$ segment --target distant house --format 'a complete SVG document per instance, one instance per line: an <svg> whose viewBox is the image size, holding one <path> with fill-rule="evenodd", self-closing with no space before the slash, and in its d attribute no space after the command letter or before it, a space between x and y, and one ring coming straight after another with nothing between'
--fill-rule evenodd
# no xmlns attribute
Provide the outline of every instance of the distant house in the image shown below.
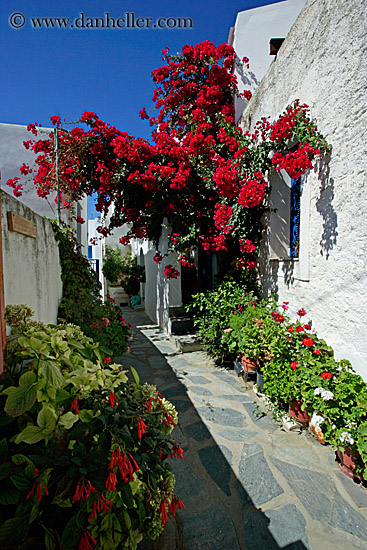
<svg viewBox="0 0 367 550"><path fill-rule="evenodd" d="M265 295L276 293L280 300L289 301L293 311L303 307L318 333L335 349L337 359L348 358L356 370L367 380L367 338L366 334L367 286L367 226L365 222L367 178L367 150L366 139L367 117L367 1L331 2L327 0L308 0L281 47L277 55L241 116L240 123L244 130L251 130L255 122L265 115L274 120L296 98L309 105L320 130L333 147L331 158L322 160L297 183L284 174L272 174L271 212L267 235L263 242L260 270L262 288Z"/></svg>
<svg viewBox="0 0 367 550"><path fill-rule="evenodd" d="M30 176L24 176L20 174L19 169L24 163L32 167L35 161L36 157L33 151L25 149L22 141L28 141L34 138L33 134L27 130L27 126L23 125L0 123L0 154L1 188L8 194L13 195L11 188L6 185L7 180L16 177L20 178L19 183L23 185L24 189L22 196L17 198L20 202L30 208L33 212L54 220L57 216L57 206L55 201L56 193L51 194L47 200L38 196L34 185L30 180ZM68 222L68 224L76 229L79 243L81 244L83 254L87 256L88 252L88 204L87 197L74 205L73 211L69 210L62 210L62 219ZM53 128L41 128L38 138L45 139ZM79 216L86 220L84 224L77 223L71 216L72 212L75 216ZM43 136L41 132L45 132Z"/></svg>
<svg viewBox="0 0 367 550"><path fill-rule="evenodd" d="M0 160L2 207L1 209L4 274L4 283L5 305L26 303L34 310L36 319L51 323L57 323L58 306L62 295L61 271L58 246L49 220L57 218L57 206L54 200L56 193L49 197L48 201L38 196L29 176L21 176L19 169L23 163L32 166L36 158L35 154L23 146L23 141L29 141L33 136L24 125L6 124L0 122ZM88 217L87 198L75 204L72 210L63 210L61 218L76 229L79 243L85 256L88 252L87 221ZM7 216L10 212L19 217L22 223L30 227L29 233L10 230ZM15 198L10 187L6 185L7 180L18 176L24 189L22 196ZM78 214L85 220L84 224L76 223L75 218ZM47 134L52 130L46 127Z"/></svg>

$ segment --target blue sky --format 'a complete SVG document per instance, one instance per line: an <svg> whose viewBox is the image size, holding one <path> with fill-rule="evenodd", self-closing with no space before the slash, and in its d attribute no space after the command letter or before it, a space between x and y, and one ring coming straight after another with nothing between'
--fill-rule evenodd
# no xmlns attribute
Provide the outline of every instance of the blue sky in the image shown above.
<svg viewBox="0 0 367 550"><path fill-rule="evenodd" d="M138 111L145 105L148 111L152 106L153 87L150 76L152 70L161 65L161 49L168 46L174 54L186 43L193 44L209 39L216 44L227 42L230 27L234 25L237 12L276 2L264 0L229 0L225 3L215 0L152 3L145 1L122 2L106 0L102 3L96 0L60 1L52 8L50 1L1 0L0 36L2 56L1 70L0 122L20 124L36 122L48 127L50 115L57 114L70 121L77 119L84 110L94 111L104 120L131 134L147 138L151 135L149 125L138 117ZM86 18L104 17L106 11L116 20L129 12L143 18L151 17L150 28L132 29L123 29L32 28L31 17L69 17L71 25L82 11ZM193 29L153 29L152 25L161 17L168 18L187 17L193 20ZM25 23L22 28L14 29L8 19L15 13L24 15ZM18 15L14 20L17 25L23 22Z"/></svg>

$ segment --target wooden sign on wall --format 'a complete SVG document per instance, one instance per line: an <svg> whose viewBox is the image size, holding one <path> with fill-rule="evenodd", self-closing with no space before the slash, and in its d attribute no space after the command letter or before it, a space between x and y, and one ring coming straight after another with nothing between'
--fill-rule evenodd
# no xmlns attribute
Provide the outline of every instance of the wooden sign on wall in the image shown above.
<svg viewBox="0 0 367 550"><path fill-rule="evenodd" d="M12 211L8 211L7 216L8 214L8 229L11 231L17 232L22 234L28 236L35 238L37 235L37 229L35 224L29 220L19 215Z"/></svg>

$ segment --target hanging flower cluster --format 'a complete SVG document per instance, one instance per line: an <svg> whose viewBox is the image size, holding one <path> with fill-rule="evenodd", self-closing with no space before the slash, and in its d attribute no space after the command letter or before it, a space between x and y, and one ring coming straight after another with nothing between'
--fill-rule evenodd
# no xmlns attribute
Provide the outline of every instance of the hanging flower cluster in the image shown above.
<svg viewBox="0 0 367 550"><path fill-rule="evenodd" d="M112 203L114 208L109 227L100 227L100 233L107 236L114 227L129 223L129 232L119 241L127 245L131 238L149 238L157 245L165 217L177 239L171 239L171 251L177 251L180 257L188 258L192 249L200 245L205 250L234 255L240 269L253 269L256 264L256 252L261 236L261 220L269 187L268 179L271 168L284 169L293 177L297 177L313 166L313 159L330 149L309 117L307 106L296 101L272 124L264 117L256 124L254 133L244 132L235 125L233 95L239 95L236 78L232 72L234 63L239 63L232 46L224 44L216 46L207 40L194 46L184 45L181 55L169 55L168 49L163 50L164 65L151 73L155 87L153 99L157 113L150 117L144 106L139 113L140 118L148 120L152 130L152 143L132 136L99 119L94 112L84 112L78 122L87 124L88 130L76 125L69 133L62 130L59 117L51 116L51 122L59 128L59 177L62 192L70 198L69 204L87 194L97 193L97 210L106 215ZM46 197L55 189L55 137L52 131L48 139L31 140L23 144L37 154L33 178L39 196ZM22 187L14 177L9 183L18 197L22 191ZM167 266L165 273L168 278L178 277L178 271ZM289 141L296 139L301 143L296 151L289 151ZM28 129L37 137L37 124L31 124ZM32 169L23 164L21 174L30 173ZM254 249L244 248L243 242L253 243ZM159 263L162 257L158 252L154 259ZM244 91L245 98L250 99L252 93Z"/></svg>

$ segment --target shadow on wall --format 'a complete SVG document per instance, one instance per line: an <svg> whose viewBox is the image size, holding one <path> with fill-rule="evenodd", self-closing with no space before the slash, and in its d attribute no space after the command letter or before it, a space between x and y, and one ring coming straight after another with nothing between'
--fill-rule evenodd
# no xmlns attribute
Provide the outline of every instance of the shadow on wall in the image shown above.
<svg viewBox="0 0 367 550"><path fill-rule="evenodd" d="M337 238L338 234L337 229L338 222L336 213L333 207L332 202L334 198L334 181L329 174L330 171L328 163L328 159L324 159L320 163L318 175L320 182L320 195L316 202L316 207L323 219L323 230L320 242L320 254L328 259L331 251L337 243Z"/></svg>
<svg viewBox="0 0 367 550"><path fill-rule="evenodd" d="M261 242L260 251L258 262L258 278L261 291L264 298L269 297L273 295L277 297L279 288L278 287L277 272L278 274L278 261L270 261L269 253L270 249L270 232L266 231ZM270 212L265 214L264 224L269 226L270 216Z"/></svg>
<svg viewBox="0 0 367 550"><path fill-rule="evenodd" d="M287 287L288 289L294 282L294 262L290 260L291 261L283 262L282 269L284 279L284 283Z"/></svg>

